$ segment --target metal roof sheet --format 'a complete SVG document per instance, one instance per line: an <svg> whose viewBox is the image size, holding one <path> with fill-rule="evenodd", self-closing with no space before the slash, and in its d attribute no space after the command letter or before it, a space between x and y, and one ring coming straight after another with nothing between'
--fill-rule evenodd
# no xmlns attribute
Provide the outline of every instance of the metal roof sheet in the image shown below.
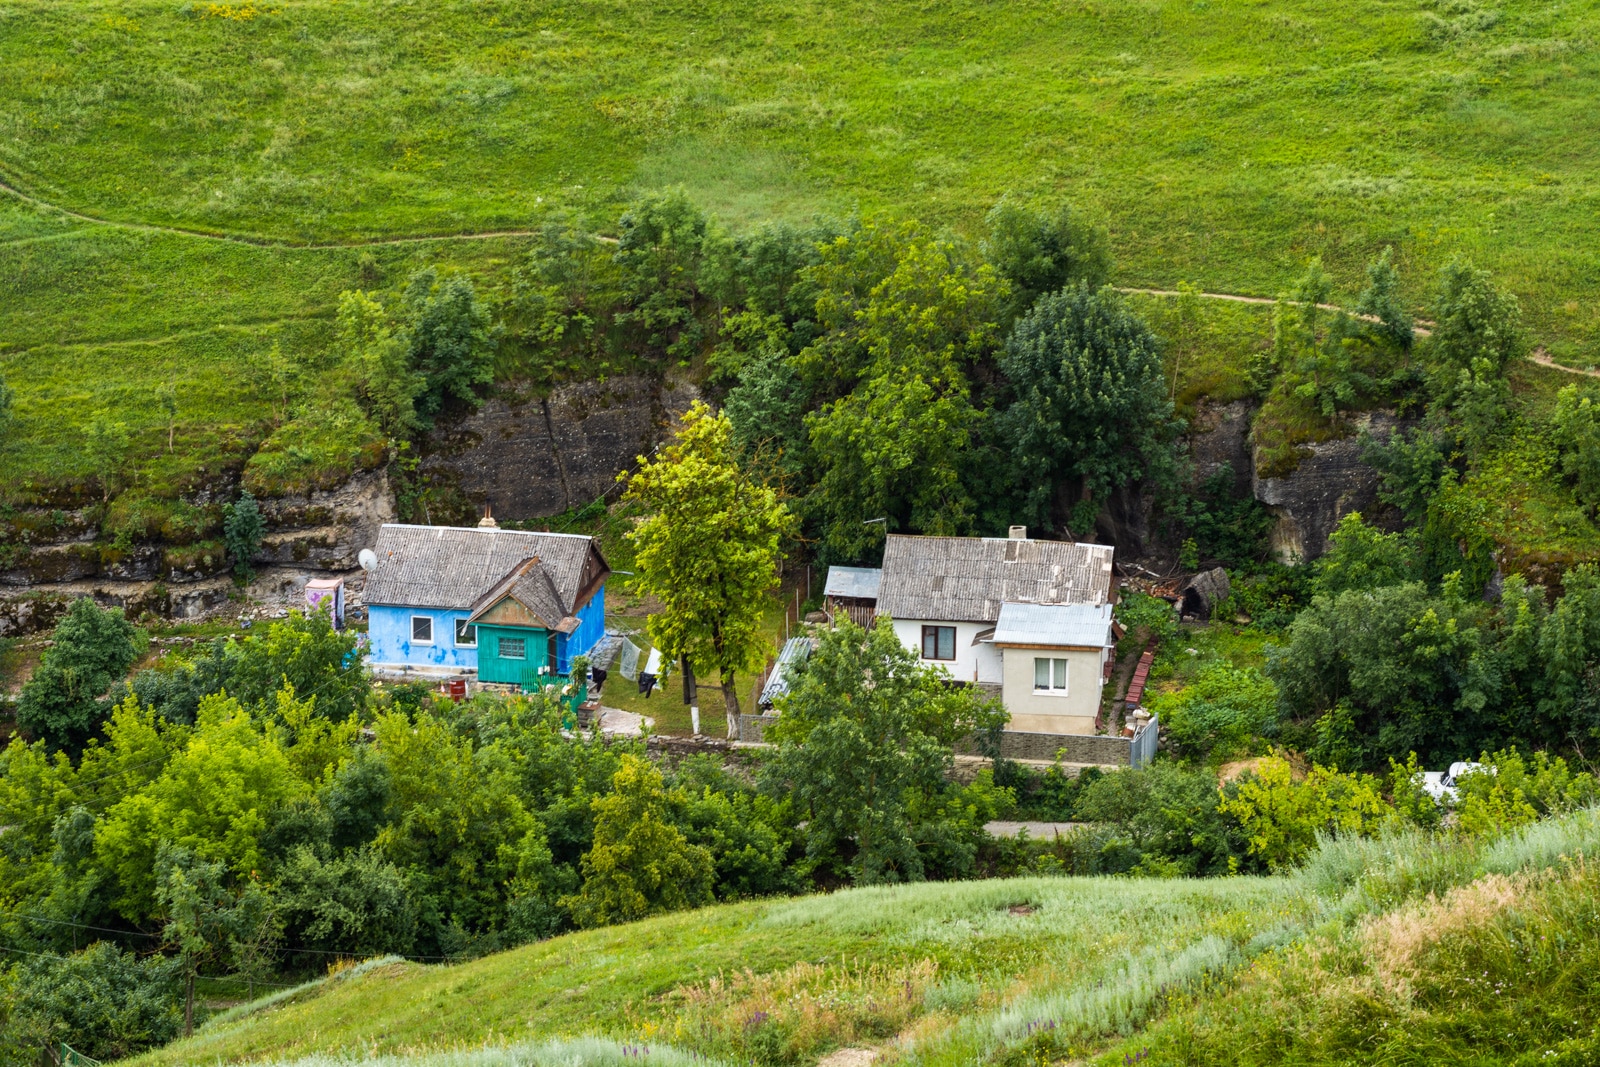
<svg viewBox="0 0 1600 1067"><path fill-rule="evenodd" d="M794 669L807 660L812 650L811 639L803 637L796 637L788 640L783 647L771 673L762 689L758 702L761 706L770 707L777 698L787 693Z"/></svg>
<svg viewBox="0 0 1600 1067"><path fill-rule="evenodd" d="M386 524L381 527L374 549L378 562L368 577L363 597L366 604L466 610L526 559L537 557L564 604L571 605L578 594L584 566L592 549L591 536L492 529Z"/></svg>
<svg viewBox="0 0 1600 1067"><path fill-rule="evenodd" d="M992 639L995 644L1043 645L1048 646L1103 647L1109 643L1112 619L1111 605L1075 604L1048 605L1008 603L1002 606Z"/></svg>
<svg viewBox="0 0 1600 1067"><path fill-rule="evenodd" d="M1114 548L1102 545L1025 539L932 537L889 535L885 549L877 613L905 620L996 622L1003 604L1106 604L1109 598Z"/></svg>
<svg viewBox="0 0 1600 1067"><path fill-rule="evenodd" d="M879 597L882 569L834 566L829 569L824 591L824 596L875 600Z"/></svg>

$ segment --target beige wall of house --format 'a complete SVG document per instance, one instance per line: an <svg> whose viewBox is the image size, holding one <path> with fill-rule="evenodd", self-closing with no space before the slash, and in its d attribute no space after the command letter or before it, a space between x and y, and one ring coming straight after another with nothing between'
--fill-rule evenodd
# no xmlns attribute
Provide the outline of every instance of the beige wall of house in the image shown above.
<svg viewBox="0 0 1600 1067"><path fill-rule="evenodd" d="M1006 730L1024 732L1068 734L1093 734L1102 691L1103 650L1050 649L1005 647L1002 651L1002 700L1010 716ZM1064 659L1068 665L1066 691L1040 691L1035 688L1035 658Z"/></svg>

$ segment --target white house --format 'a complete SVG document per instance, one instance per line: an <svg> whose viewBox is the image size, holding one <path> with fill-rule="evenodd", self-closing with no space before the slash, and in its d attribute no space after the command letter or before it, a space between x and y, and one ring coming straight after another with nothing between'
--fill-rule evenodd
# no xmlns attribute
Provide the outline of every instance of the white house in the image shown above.
<svg viewBox="0 0 1600 1067"><path fill-rule="evenodd" d="M1025 527L1013 527L1009 538L963 538L890 535L886 543L875 613L889 617L899 638L926 662L943 667L954 679L997 688L1010 715L1009 731L1092 734L1100 702L1105 662L1113 643L1110 599L1113 549L1109 546L1027 539Z"/></svg>

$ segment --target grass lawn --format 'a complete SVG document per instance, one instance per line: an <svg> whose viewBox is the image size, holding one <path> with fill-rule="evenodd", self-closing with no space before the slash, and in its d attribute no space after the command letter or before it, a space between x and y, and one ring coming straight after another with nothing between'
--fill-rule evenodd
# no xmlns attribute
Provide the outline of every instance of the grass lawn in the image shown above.
<svg viewBox="0 0 1600 1067"><path fill-rule="evenodd" d="M728 905L561 937L459 966L397 964L327 988L315 996L220 1026L131 1062L146 1065L255 1060L324 1051L407 1052L579 1035L668 1043L734 1063L807 1063L833 1048L914 1035L928 1063L966 1063L1075 1003L1101 1024L1141 1019L1159 1004L1164 984L1193 980L1208 963L1220 974L1239 964L1257 935L1304 921L1304 900L1287 880L1247 878L1177 883L1120 879L1048 878L865 889L793 900Z"/></svg>
<svg viewBox="0 0 1600 1067"><path fill-rule="evenodd" d="M608 679L602 697L603 705L647 716L654 720L653 731L660 734L689 735L693 732L690 707L683 702L682 679L675 667L665 685L658 685L649 697L640 693L636 684L614 671ZM726 735L726 707L719 680L714 676L698 680L697 691L701 730L704 735L720 738ZM621 611L608 614L608 628L638 631L629 638L641 649L641 669L651 646L646 629L646 616L641 605L629 602L620 588L614 602L621 605ZM770 657L775 658L781 646L784 630L784 610L781 602L775 598L763 622L763 631L771 646ZM756 675L738 676L739 696L745 714L755 713Z"/></svg>
<svg viewBox="0 0 1600 1067"><path fill-rule="evenodd" d="M1594 212L1600 55L1589 45L1600 19L1594 4L1438 8L1417 0L1369 0L1333 7L1304 0L1157 0L994 5L948 0L909 10L879 3L759 2L643 7L591 0L531 6L493 0L287 0L279 5L25 0L0 9L0 180L49 204L119 225L98 225L0 196L0 367L18 393L16 444L0 456L0 477L18 502L80 496L89 473L76 442L94 409L112 406L132 430L141 486L169 495L239 464L266 434L267 402L249 367L274 342L311 357L320 351L341 288L396 285L423 263L463 268L499 297L523 239L379 244L388 238L522 229L553 203L605 224L633 189L678 184L733 227L766 219L890 209L970 232L1000 195L1071 197L1110 226L1122 284L1275 295L1321 254L1347 301L1369 256L1393 244L1411 297L1421 302L1437 267L1468 255L1522 296L1533 337L1563 361L1600 360L1600 213ZM168 457L153 391L170 380L180 389L178 448ZM1241 320L1238 344L1254 344L1261 320ZM1232 388L1198 373L1192 388ZM148 226L235 236L225 241Z"/></svg>

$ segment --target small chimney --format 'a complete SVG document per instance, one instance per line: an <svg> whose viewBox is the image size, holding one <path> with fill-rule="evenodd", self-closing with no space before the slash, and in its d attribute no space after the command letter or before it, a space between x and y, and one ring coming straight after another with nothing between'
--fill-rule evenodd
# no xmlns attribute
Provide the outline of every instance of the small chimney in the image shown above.
<svg viewBox="0 0 1600 1067"><path fill-rule="evenodd" d="M1028 540L1027 527L1024 525L1011 525L1009 529L1008 539L1015 540Z"/></svg>
<svg viewBox="0 0 1600 1067"><path fill-rule="evenodd" d="M478 524L478 528L483 529L497 529L498 525L491 513L491 506L486 503L484 514Z"/></svg>

